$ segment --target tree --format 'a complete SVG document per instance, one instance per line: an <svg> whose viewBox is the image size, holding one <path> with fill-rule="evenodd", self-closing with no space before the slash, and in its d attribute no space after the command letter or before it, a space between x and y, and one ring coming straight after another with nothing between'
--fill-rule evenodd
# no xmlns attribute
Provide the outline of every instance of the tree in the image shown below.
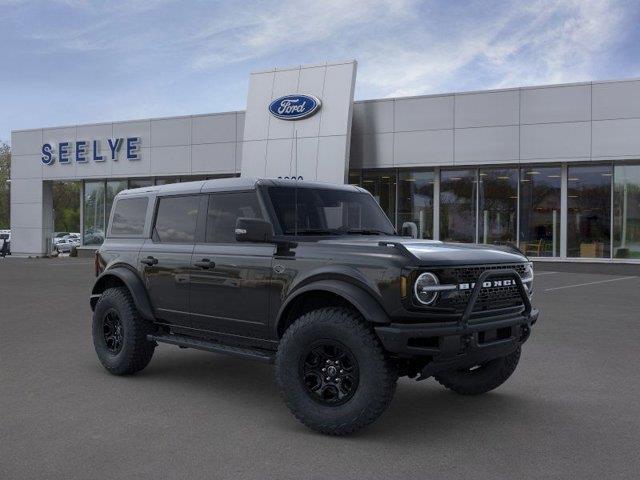
<svg viewBox="0 0 640 480"><path fill-rule="evenodd" d="M53 204L55 212L55 223L54 227L55 231L80 232L80 182L53 182Z"/></svg>
<svg viewBox="0 0 640 480"><path fill-rule="evenodd" d="M3 142L0 142L0 229L10 229L10 177L11 153L10 146Z"/></svg>

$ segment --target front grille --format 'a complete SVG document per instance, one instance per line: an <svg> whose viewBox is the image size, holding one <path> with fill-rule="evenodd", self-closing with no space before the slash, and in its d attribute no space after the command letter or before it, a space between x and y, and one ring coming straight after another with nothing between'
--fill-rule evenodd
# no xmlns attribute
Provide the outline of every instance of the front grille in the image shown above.
<svg viewBox="0 0 640 480"><path fill-rule="evenodd" d="M473 313L504 308L522 306L522 300L517 285L497 287L482 288L474 308ZM452 284L475 283L482 272L486 270L515 270L523 278L527 272L524 264L470 266L446 268L442 269L437 273L441 283L446 284ZM461 312L465 309L472 291L471 289L450 292L443 294L437 304L437 307L452 308L457 312ZM505 280L513 277L493 277L491 280Z"/></svg>

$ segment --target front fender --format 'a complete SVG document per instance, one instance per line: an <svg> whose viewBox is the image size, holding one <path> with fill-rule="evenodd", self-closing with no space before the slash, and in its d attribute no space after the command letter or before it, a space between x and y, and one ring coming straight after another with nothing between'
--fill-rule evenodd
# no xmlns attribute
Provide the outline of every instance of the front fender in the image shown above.
<svg viewBox="0 0 640 480"><path fill-rule="evenodd" d="M289 306L297 299L304 294L312 292L328 292L341 297L347 301L355 307L365 320L379 324L384 324L389 323L389 319L386 313L378 301L369 293L362 288L342 280L319 280L307 284L299 288L287 298L278 312L276 329L279 329L282 321L285 321L286 313Z"/></svg>
<svg viewBox="0 0 640 480"><path fill-rule="evenodd" d="M143 282L139 276L128 268L116 266L105 271L98 277L93 287L90 303L93 310L100 296L114 280L118 283L123 283L127 288L131 294L136 307L141 315L144 319L154 321L153 311Z"/></svg>

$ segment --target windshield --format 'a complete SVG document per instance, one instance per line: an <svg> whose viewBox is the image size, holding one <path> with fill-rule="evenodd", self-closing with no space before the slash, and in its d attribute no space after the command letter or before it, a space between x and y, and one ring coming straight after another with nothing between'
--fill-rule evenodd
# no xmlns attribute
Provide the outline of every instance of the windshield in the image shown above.
<svg viewBox="0 0 640 480"><path fill-rule="evenodd" d="M394 235L395 231L389 220L372 197L367 193L343 190L288 187L269 187L268 193L283 234L288 235L325 235L346 234Z"/></svg>

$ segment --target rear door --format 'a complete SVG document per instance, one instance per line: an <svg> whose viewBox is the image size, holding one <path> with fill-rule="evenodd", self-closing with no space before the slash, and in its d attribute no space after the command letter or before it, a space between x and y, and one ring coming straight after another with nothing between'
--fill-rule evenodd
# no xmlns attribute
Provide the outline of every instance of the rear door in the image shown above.
<svg viewBox="0 0 640 480"><path fill-rule="evenodd" d="M196 234L200 195L163 196L158 199L151 239L147 239L140 252L139 261L150 299L156 318L171 324L182 325L189 324L189 272Z"/></svg>
<svg viewBox="0 0 640 480"><path fill-rule="evenodd" d="M266 336L269 317L269 296L272 262L275 249L274 244L235 242L235 222L239 217L264 218L255 190L245 192L225 192L210 194L206 203L207 210L204 219L203 241L196 244L192 257L190 303L193 326L202 329L239 335L256 336Z"/></svg>

